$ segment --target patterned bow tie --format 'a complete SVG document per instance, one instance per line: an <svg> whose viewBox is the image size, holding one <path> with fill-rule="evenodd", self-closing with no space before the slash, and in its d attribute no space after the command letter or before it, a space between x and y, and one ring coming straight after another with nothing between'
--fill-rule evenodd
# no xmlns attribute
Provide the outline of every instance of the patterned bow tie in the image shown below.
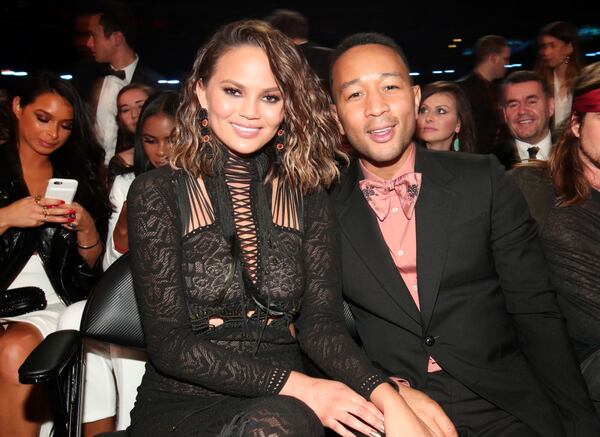
<svg viewBox="0 0 600 437"><path fill-rule="evenodd" d="M383 221L389 213L391 198L392 195L397 195L400 201L401 207L408 220L412 219L416 202L420 190L422 173L407 173L397 178L383 183L364 179L359 182L359 186L363 194L380 221Z"/></svg>
<svg viewBox="0 0 600 437"><path fill-rule="evenodd" d="M116 70L112 68L108 65L105 65L107 66L98 73L102 76L114 75L115 76L122 80L125 80L126 76L126 74L125 70Z"/></svg>

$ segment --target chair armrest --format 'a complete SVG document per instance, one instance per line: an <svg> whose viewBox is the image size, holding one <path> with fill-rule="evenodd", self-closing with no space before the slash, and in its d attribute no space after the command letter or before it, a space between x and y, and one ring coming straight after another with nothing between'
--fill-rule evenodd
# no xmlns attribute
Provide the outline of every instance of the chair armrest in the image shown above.
<svg viewBox="0 0 600 437"><path fill-rule="evenodd" d="M81 345L81 335L79 331L73 330L62 330L50 334L31 352L23 364L19 367L19 379L22 384L34 384L56 380L65 367L75 355Z"/></svg>

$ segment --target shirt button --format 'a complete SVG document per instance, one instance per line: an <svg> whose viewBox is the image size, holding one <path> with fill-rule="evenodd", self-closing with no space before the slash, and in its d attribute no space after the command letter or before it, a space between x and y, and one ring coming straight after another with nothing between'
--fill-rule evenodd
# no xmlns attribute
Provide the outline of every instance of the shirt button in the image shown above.
<svg viewBox="0 0 600 437"><path fill-rule="evenodd" d="M402 250L399 250L398 252L398 256L402 256L406 253Z"/></svg>
<svg viewBox="0 0 600 437"><path fill-rule="evenodd" d="M396 207L394 207L393 209L392 207L392 212L395 213L396 213L400 210Z"/></svg>
<svg viewBox="0 0 600 437"><path fill-rule="evenodd" d="M416 291L418 290L418 285L413 285L412 288L415 292Z"/></svg>
<svg viewBox="0 0 600 437"><path fill-rule="evenodd" d="M434 345L436 340L435 339L433 336L428 336L424 338L424 344L427 346L432 346Z"/></svg>

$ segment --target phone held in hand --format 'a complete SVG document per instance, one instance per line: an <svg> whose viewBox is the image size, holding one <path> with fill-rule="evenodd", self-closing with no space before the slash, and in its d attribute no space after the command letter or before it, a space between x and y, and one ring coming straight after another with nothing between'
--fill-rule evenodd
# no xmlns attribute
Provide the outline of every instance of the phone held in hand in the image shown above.
<svg viewBox="0 0 600 437"><path fill-rule="evenodd" d="M72 203L73 199L74 199L78 184L78 181L74 179L54 178L51 178L48 182L47 188L45 194L44 198L55 199L59 199L63 201L68 204Z"/></svg>

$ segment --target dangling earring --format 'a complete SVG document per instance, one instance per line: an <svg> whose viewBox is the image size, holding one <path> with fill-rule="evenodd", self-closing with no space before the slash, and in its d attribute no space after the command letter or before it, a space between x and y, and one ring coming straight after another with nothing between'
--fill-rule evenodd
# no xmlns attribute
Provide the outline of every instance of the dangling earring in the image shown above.
<svg viewBox="0 0 600 437"><path fill-rule="evenodd" d="M452 144L453 150L457 152L460 150L460 141L458 137L458 135L456 135L454 140Z"/></svg>
<svg viewBox="0 0 600 437"><path fill-rule="evenodd" d="M203 143L208 143L210 140L210 131L208 127L209 125L208 116L208 112L204 107L199 109L197 117L199 121L200 125L200 129L201 139Z"/></svg>
<svg viewBox="0 0 600 437"><path fill-rule="evenodd" d="M279 128L276 135L274 143L275 144L276 158L276 162L279 166L281 163L281 157L284 151L285 147L285 125L286 124L282 123Z"/></svg>
<svg viewBox="0 0 600 437"><path fill-rule="evenodd" d="M570 55L567 55L563 60L563 64L567 65L568 63L569 65L570 59L571 61Z"/></svg>

